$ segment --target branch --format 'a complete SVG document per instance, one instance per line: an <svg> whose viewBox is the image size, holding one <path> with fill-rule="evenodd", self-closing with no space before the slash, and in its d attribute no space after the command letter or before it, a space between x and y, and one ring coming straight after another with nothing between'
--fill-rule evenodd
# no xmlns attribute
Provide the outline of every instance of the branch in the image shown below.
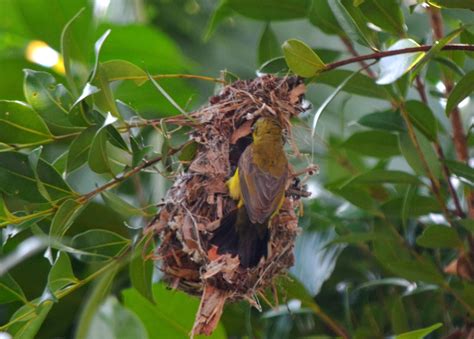
<svg viewBox="0 0 474 339"><path fill-rule="evenodd" d="M394 50L378 52L373 53L354 57L331 63L327 64L323 71L328 71L347 65L354 63L359 63L366 60L379 59L386 57L397 55L404 54L419 52L427 52L434 46L430 45L422 45L422 46L406 48ZM469 51L474 52L474 45L466 44L447 44L442 49L443 51L452 50Z"/></svg>

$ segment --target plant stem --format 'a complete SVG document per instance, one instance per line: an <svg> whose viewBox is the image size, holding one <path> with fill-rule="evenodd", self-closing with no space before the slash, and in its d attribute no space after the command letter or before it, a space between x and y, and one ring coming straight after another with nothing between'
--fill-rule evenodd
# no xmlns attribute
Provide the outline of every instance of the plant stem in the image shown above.
<svg viewBox="0 0 474 339"><path fill-rule="evenodd" d="M355 57L359 57L360 56L353 46L353 45L350 40L346 37L341 36L341 39L346 48L349 52L351 54ZM358 62L363 69L365 70L369 77L374 78L376 78L376 74L371 70L365 61L362 60Z"/></svg>
<svg viewBox="0 0 474 339"><path fill-rule="evenodd" d="M344 328L324 312L319 306L314 303L306 305L332 330L332 331L338 335L345 339L349 339L349 336Z"/></svg>
<svg viewBox="0 0 474 339"><path fill-rule="evenodd" d="M423 46L412 47L394 50L378 52L373 53L354 57L327 64L323 71L325 72L334 69L350 64L367 60L378 59L391 56L403 54L421 52L425 52L429 51L432 47L432 45L421 45ZM441 49L445 51L450 50L470 51L474 52L474 45L466 44L448 44Z"/></svg>

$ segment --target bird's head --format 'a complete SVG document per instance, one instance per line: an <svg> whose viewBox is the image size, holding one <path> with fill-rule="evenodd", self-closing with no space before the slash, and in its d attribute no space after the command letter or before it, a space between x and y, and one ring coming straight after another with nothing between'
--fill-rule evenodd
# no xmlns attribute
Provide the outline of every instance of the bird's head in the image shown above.
<svg viewBox="0 0 474 339"><path fill-rule="evenodd" d="M284 144L284 139L282 131L282 127L280 123L277 119L265 117L266 118L261 118L256 121L252 128L253 132L252 135L255 144L261 141L273 141L282 140Z"/></svg>

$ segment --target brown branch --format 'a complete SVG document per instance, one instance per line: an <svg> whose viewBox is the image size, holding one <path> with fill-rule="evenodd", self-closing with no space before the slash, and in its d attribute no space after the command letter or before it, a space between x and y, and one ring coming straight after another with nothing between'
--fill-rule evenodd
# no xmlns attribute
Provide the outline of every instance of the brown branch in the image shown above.
<svg viewBox="0 0 474 339"><path fill-rule="evenodd" d="M451 175L448 167L445 162L446 159L442 148L439 140L435 140L433 143L436 152L441 163L442 171L444 178L447 183L449 192L453 200L455 207L456 211L456 215L462 218L465 217L465 213L463 211L458 197L451 180ZM416 88L419 94L421 99L424 104L428 105L428 102L425 90L425 86L418 74L415 79Z"/></svg>
<svg viewBox="0 0 474 339"><path fill-rule="evenodd" d="M359 57L360 56L349 39L347 37L341 36L341 40L346 47L346 48L349 52L351 54L355 57ZM372 78L376 78L376 74L371 70L365 61L361 60L362 61L358 61L358 62L368 75L368 76Z"/></svg>
<svg viewBox="0 0 474 339"><path fill-rule="evenodd" d="M457 106L450 113L450 117L453 133L452 137L457 157L461 162L468 162L468 152L467 139L462 122L461 115ZM429 7L429 15L431 24L433 31L433 36L434 40L438 40L442 39L444 34L443 21L440 10L434 7ZM474 218L474 190L469 189L467 195L468 213L470 218ZM448 97L453 88L453 84L452 80L443 74L443 82L445 86L445 96Z"/></svg>
<svg viewBox="0 0 474 339"><path fill-rule="evenodd" d="M396 55L412 53L421 52L427 52L434 46L430 45L423 45L421 46L413 47L372 53L342 60L335 62L327 64L326 65L323 71L329 71L349 64L356 63L367 60L378 59L382 58ZM441 49L444 51L451 50L470 51L474 52L474 45L466 44L448 44Z"/></svg>

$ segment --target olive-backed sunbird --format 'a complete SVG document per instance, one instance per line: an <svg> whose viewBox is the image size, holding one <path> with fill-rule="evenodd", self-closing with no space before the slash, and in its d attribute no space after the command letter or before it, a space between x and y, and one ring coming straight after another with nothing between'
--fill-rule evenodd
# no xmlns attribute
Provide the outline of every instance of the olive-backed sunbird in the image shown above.
<svg viewBox="0 0 474 339"><path fill-rule="evenodd" d="M239 159L237 168L234 174L227 182L229 194L233 199L238 201L237 208L227 215L223 217L218 228L214 232L211 243L217 246L217 252L221 254L228 253L239 256L241 266L246 268L256 266L262 257L267 255L267 249L269 238L269 224L272 217L277 214L284 200L289 170L287 157L284 151L284 139L280 123L275 118L259 118L253 127L253 141L244 151Z"/></svg>

